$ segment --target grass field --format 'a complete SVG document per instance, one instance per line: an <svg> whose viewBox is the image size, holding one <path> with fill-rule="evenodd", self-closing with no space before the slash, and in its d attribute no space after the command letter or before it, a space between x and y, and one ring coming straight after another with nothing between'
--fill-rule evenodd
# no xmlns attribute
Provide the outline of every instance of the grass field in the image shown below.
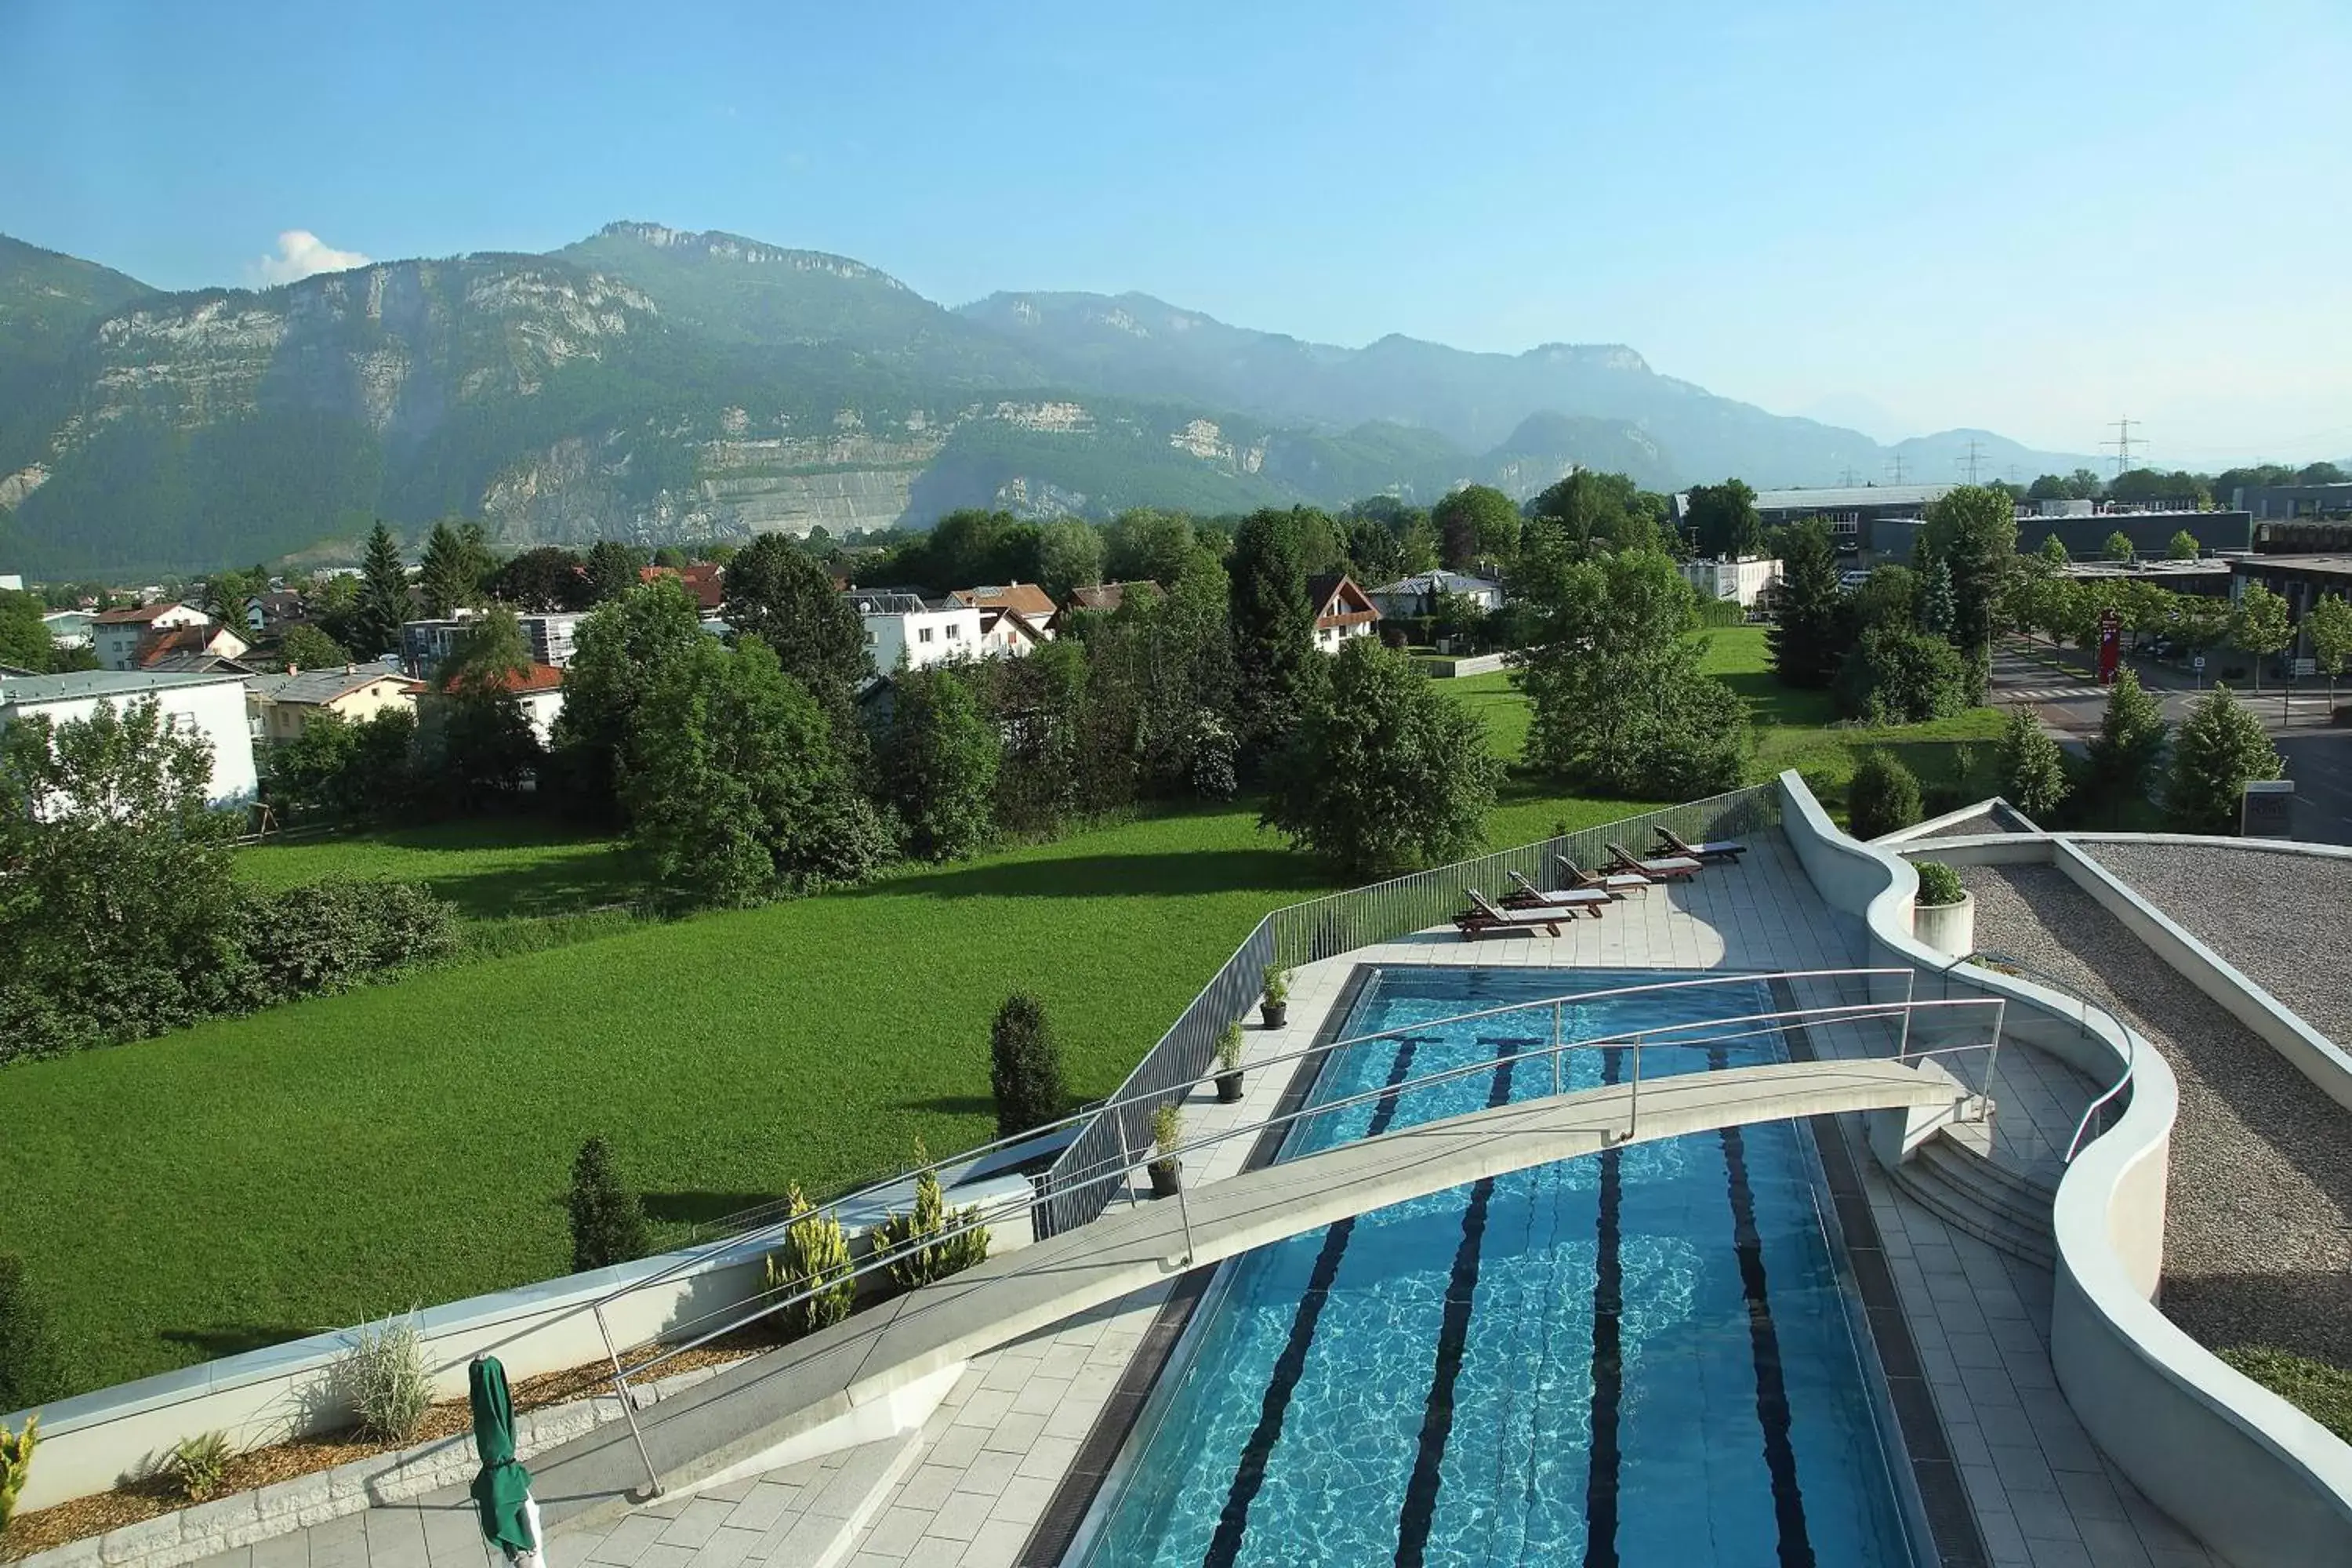
<svg viewBox="0 0 2352 1568"><path fill-rule="evenodd" d="M1125 823L948 868L909 868L866 888L767 909L623 926L617 935L430 971L406 980L0 1074L0 1138L10 1185L5 1247L20 1253L79 1357L81 1384L98 1385L397 1310L549 1276L569 1267L561 1197L578 1142L602 1131L658 1220L677 1227L780 1194L789 1180L822 1188L902 1158L919 1134L942 1152L990 1136L986 1026L1008 990L1032 988L1047 1002L1078 1095L1107 1093L1264 912L1328 885L1238 805ZM621 848L521 821L333 838L245 852L239 872L264 886L341 874L415 876L457 901L478 925L509 924L631 897L636 886ZM1792 722L1766 731L1757 777L1792 764L1843 785L1855 737L1759 678L1742 689ZM1559 795L1515 774L1489 821L1490 843L1512 844L1644 808ZM1483 717L1500 753L1516 756L1528 712L1506 676L1450 683ZM1979 715L1884 739L1931 763L1990 722ZM1744 629L1718 634L1710 657L1729 678L1761 677L1762 642Z"/></svg>

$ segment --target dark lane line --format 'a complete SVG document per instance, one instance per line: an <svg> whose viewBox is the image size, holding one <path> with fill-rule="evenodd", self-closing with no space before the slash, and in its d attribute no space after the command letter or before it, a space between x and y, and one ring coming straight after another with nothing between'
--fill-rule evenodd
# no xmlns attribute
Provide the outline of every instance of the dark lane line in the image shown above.
<svg viewBox="0 0 2352 1568"><path fill-rule="evenodd" d="M1414 1466L1400 1516L1395 1562L1399 1568L1419 1568L1424 1563L1441 1482L1442 1463L1453 1426L1455 1394L1465 1355L1494 1179L1488 1176L1474 1184L1449 1280L1433 1378ZM1489 1110L1508 1103L1517 1054L1545 1042L1532 1037L1499 1037L1480 1042L1496 1047L1498 1059L1487 1101Z"/></svg>
<svg viewBox="0 0 2352 1568"><path fill-rule="evenodd" d="M1780 1355L1741 1130L1736 1126L1723 1129L1719 1135L1727 1164L1737 1253L1748 1318L1757 1385L1757 1411L1763 1432L1765 1458L1770 1478L1778 1534L1778 1560L1782 1568L1813 1568L1816 1559L1811 1546L1790 1435L1791 1419ZM1710 1068L1720 1071L1727 1059L1722 1047L1710 1049Z"/></svg>
<svg viewBox="0 0 2352 1568"><path fill-rule="evenodd" d="M1204 1568L1229 1568L1236 1558L1247 1528L1249 1510L1264 1482L1268 1460L1280 1436L1322 1311L1348 1247L1357 1219L1351 1217L1336 1222L1328 1231L1286 1342L1264 1395L1258 1420L1246 1445L1204 1562ZM1395 1090L1407 1079L1419 1040L1409 1036L1402 1039L1384 1087ZM1401 1097L1391 1092L1377 1101L1366 1137L1384 1133L1392 1121Z"/></svg>
<svg viewBox="0 0 2352 1568"><path fill-rule="evenodd" d="M1620 1438L1622 1369L1622 1151L1611 1146L1599 1155L1599 1214L1593 1303L1591 1426L1585 1512L1587 1531L1584 1563L1587 1568L1618 1568L1617 1537L1622 1463ZM1619 1052L1602 1051L1604 1083L1619 1082Z"/></svg>

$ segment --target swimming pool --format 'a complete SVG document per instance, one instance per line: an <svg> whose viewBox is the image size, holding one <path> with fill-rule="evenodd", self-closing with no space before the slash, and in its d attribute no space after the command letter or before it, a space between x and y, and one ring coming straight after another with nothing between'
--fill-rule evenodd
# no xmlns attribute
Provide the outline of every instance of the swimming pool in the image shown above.
<svg viewBox="0 0 2352 1568"><path fill-rule="evenodd" d="M1370 1214L1254 1252L1230 1264L1166 1375L1150 1426L1132 1436L1122 1483L1104 1500L1086 1561L1096 1568L1279 1563L1899 1565L1911 1560L1832 1258L1812 1200L1811 1152L1801 1126L1769 1123L1629 1147L1487 1180ZM1489 1006L1675 977L1645 973L1415 968L1379 970L1362 988L1346 1026L1349 1036L1405 1027ZM1549 1011L1440 1026L1349 1047L1326 1063L1308 1103L1325 1102L1549 1042ZM1550 1068L1539 1058L1306 1119L1285 1142L1284 1157L1551 1090ZM1772 1009L1760 981L1571 1005L1570 1037L1593 1037ZM1726 1046L1644 1047L1642 1076L1782 1059L1778 1037ZM1567 1058L1570 1086L1591 1088L1622 1073L1623 1053L1594 1051Z"/></svg>

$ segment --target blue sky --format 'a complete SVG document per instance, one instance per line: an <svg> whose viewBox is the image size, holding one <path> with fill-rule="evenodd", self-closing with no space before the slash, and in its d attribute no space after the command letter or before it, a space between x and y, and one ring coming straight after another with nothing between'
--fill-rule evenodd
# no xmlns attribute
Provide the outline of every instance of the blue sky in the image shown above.
<svg viewBox="0 0 2352 1568"><path fill-rule="evenodd" d="M2141 421L2159 463L2352 454L2352 128L2339 100L2352 71L2352 8L2340 0L2042 0L2042 4L1774 3L1119 5L449 4L347 6L5 0L0 56L12 63L0 148L0 230L173 287L257 282L287 230L372 258L555 247L625 216L850 254L950 304L1001 289L1140 289L1235 322L1353 345L1392 332L1511 352L1548 340L1631 342L1658 369L1783 412L1832 412L1884 437L1974 424L2054 449L2094 450L2120 415Z"/></svg>

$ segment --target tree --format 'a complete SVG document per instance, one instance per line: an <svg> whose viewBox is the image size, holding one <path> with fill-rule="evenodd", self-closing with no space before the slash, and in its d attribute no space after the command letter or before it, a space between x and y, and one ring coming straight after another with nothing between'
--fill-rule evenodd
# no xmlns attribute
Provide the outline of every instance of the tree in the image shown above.
<svg viewBox="0 0 2352 1568"><path fill-rule="evenodd" d="M2053 568L2061 568L2070 563L2071 555L2060 536L2054 531L2042 541L2037 552L2042 561Z"/></svg>
<svg viewBox="0 0 2352 1568"><path fill-rule="evenodd" d="M1743 703L1726 685L1700 672L1704 644L1688 637L1696 620L1694 595L1672 558L1657 552L1615 551L1583 561L1551 561L1540 579L1522 575L1529 605L1537 611L1538 643L1520 654L1521 681L1533 708L1525 760L1539 772L1612 795L1684 800L1736 786L1750 739Z"/></svg>
<svg viewBox="0 0 2352 1568"><path fill-rule="evenodd" d="M387 708L356 723L331 712L316 716L293 737L271 748L268 761L268 796L281 812L322 814L352 821L395 816L415 802L413 750L417 725L414 712L404 708Z"/></svg>
<svg viewBox="0 0 2352 1568"><path fill-rule="evenodd" d="M588 1138L575 1158L565 1205L572 1246L572 1270L577 1274L641 1258L651 1249L646 1218L638 1197L620 1179L610 1147L601 1135Z"/></svg>
<svg viewBox="0 0 2352 1568"><path fill-rule="evenodd" d="M1917 606L1917 617L1920 629L1933 637L1951 640L1958 618L1958 605L1949 566L1939 559L1930 561L1922 580Z"/></svg>
<svg viewBox="0 0 2352 1568"><path fill-rule="evenodd" d="M1102 582L1106 551L1102 534L1090 523L1076 518L1061 518L1044 523L1038 531L1038 583L1057 604L1066 600L1074 589Z"/></svg>
<svg viewBox="0 0 2352 1568"><path fill-rule="evenodd" d="M625 790L633 839L646 853L660 885L674 896L738 906L863 880L880 862L886 850L881 827L835 742L828 721L808 689L784 673L773 652L756 637L743 637L733 650L705 637L670 661L634 714Z"/></svg>
<svg viewBox="0 0 2352 1568"><path fill-rule="evenodd" d="M1335 862L1349 875L1365 876L1460 858L1479 842L1503 768L1488 751L1484 727L1475 716L1415 669L1407 656L1368 637L1349 640L1334 658L1328 690L1309 706L1289 747L1276 767L1261 823L1280 829L1295 842Z"/></svg>
<svg viewBox="0 0 2352 1568"><path fill-rule="evenodd" d="M983 715L959 673L937 667L903 672L894 680L892 717L879 770L887 803L897 810L910 857L939 862L965 858L986 844L995 831L992 809L1002 748L997 731Z"/></svg>
<svg viewBox="0 0 2352 1568"><path fill-rule="evenodd" d="M175 731L154 700L119 708L110 703L58 727L43 715L18 719L0 731L0 946L10 961L0 972L0 1060L160 1032L219 1009L229 994L237 965L232 845L238 823L208 805L213 750L204 737Z"/></svg>
<svg viewBox="0 0 2352 1568"><path fill-rule="evenodd" d="M543 750L516 695L516 682L532 669L532 661L514 612L499 605L474 620L434 675L444 697L429 710L433 721L426 732L427 753L436 760L433 776L449 810L465 814L511 799L543 761Z"/></svg>
<svg viewBox="0 0 2352 1568"><path fill-rule="evenodd" d="M1443 563L1451 570L1469 571L1484 557L1506 561L1517 553L1521 519L1517 505L1505 493L1489 486L1471 484L1449 493L1432 509L1432 520L1440 535Z"/></svg>
<svg viewBox="0 0 2352 1568"><path fill-rule="evenodd" d="M2295 638L2285 599L2255 582L2244 585L2231 614L2229 635L2232 644L2254 656L2254 691L2258 696L2261 690L2261 659L2286 648Z"/></svg>
<svg viewBox="0 0 2352 1568"><path fill-rule="evenodd" d="M2095 470L2080 467L2070 474L2064 482L2067 500L2098 500L2105 489L2105 482Z"/></svg>
<svg viewBox="0 0 2352 1568"><path fill-rule="evenodd" d="M251 572L230 569L212 573L206 579L202 606L216 619L227 625L238 627L246 626L246 600L268 590L268 574L257 564Z"/></svg>
<svg viewBox="0 0 2352 1568"><path fill-rule="evenodd" d="M2197 560L2200 553L2200 546L2195 535L2185 528L2177 531L2168 542L2167 552L2168 559L2179 561Z"/></svg>
<svg viewBox="0 0 2352 1568"><path fill-rule="evenodd" d="M2017 529L2013 504L2004 493L1986 487L1962 485L1928 506L1920 542L1930 557L1946 563L1952 579L1956 616L1950 640L1975 660L1988 658L2005 584L2015 563Z"/></svg>
<svg viewBox="0 0 2352 1568"><path fill-rule="evenodd" d="M1847 636L1849 639L1872 627L1886 626L1907 630L1916 629L1919 622L1922 584L1919 574L1906 567L1885 563L1874 568L1848 597Z"/></svg>
<svg viewBox="0 0 2352 1568"><path fill-rule="evenodd" d="M604 540L592 546L585 558L583 569L591 605L607 603L619 598L639 584L641 568L649 563L645 552L622 542Z"/></svg>
<svg viewBox="0 0 2352 1568"><path fill-rule="evenodd" d="M2305 617L2304 628L2309 638L2318 670L2328 678L2329 709L2334 709L2336 681L2348 660L2352 660L2352 603L2337 595L2324 595L2314 599Z"/></svg>
<svg viewBox="0 0 2352 1568"><path fill-rule="evenodd" d="M2221 685L2197 702L2177 737L2165 802L2170 817L2181 832L2224 835L2237 830L2244 788L2249 782L2277 779L2283 771L2280 754L2258 721Z"/></svg>
<svg viewBox="0 0 2352 1568"><path fill-rule="evenodd" d="M585 561L578 552L560 546L541 546L521 552L500 565L489 578L488 592L497 599L527 613L573 612L588 609L593 602L593 586L585 573Z"/></svg>
<svg viewBox="0 0 2352 1568"><path fill-rule="evenodd" d="M1763 543L1763 531L1753 489L1741 479L1730 479L1717 485L1694 486L1688 493L1688 522L1696 555L1728 561L1759 552Z"/></svg>
<svg viewBox="0 0 2352 1568"><path fill-rule="evenodd" d="M1293 513L1266 509L1248 515L1237 530L1230 564L1232 635L1234 651L1236 729L1244 753L1254 764L1278 753L1286 744L1322 674L1314 643L1315 607L1308 601L1298 521Z"/></svg>
<svg viewBox="0 0 2352 1568"><path fill-rule="evenodd" d="M2013 708L2004 726L1999 750L1999 763L2004 797L2021 812L2046 826L2070 788L2063 752L2055 740L2044 732L2030 708Z"/></svg>
<svg viewBox="0 0 2352 1568"><path fill-rule="evenodd" d="M2119 529L2108 534L2103 545L2103 552L2110 559L2127 563L2136 557L2136 548L2127 534Z"/></svg>
<svg viewBox="0 0 2352 1568"><path fill-rule="evenodd" d="M851 743L857 731L854 699L875 673L861 618L854 604L835 587L830 573L785 535L768 532L741 548L724 574L726 617L740 636L754 637L766 643L788 674L814 696L835 727L837 740Z"/></svg>
<svg viewBox="0 0 2352 1568"><path fill-rule="evenodd" d="M435 681L446 692L472 697L506 696L515 678L529 672L533 663L516 614L502 605L473 619L434 673Z"/></svg>
<svg viewBox="0 0 2352 1568"><path fill-rule="evenodd" d="M352 656L343 647L317 626L301 622L289 627L281 639L280 650L289 669L324 669L353 662Z"/></svg>
<svg viewBox="0 0 2352 1568"><path fill-rule="evenodd" d="M553 724L551 741L555 781L569 809L591 821L615 826L623 824L623 784L630 766L628 752L637 710L674 661L710 639L699 627L698 605L677 580L664 578L640 586L619 600L597 607L578 623L573 657L564 672L564 703Z"/></svg>
<svg viewBox="0 0 2352 1568"><path fill-rule="evenodd" d="M1196 544L1192 521L1182 513L1138 509L1120 513L1107 530L1105 571L1109 581L1152 581L1165 586L1172 584Z"/></svg>
<svg viewBox="0 0 2352 1568"><path fill-rule="evenodd" d="M1839 708L1845 716L1877 725L1904 724L1951 717L1967 709L1969 686L1965 662L1949 643L1901 624L1882 624L1867 628L1844 658L1837 683Z"/></svg>
<svg viewBox="0 0 2352 1568"><path fill-rule="evenodd" d="M1018 992L1009 995L997 1012L991 1029L992 1090L995 1100L998 1137L1008 1138L1058 1120L1067 1099L1059 1050L1042 1002L1029 993Z"/></svg>
<svg viewBox="0 0 2352 1568"><path fill-rule="evenodd" d="M42 600L32 594L0 589L0 665L9 665L38 673L49 671L55 663L56 646L44 618Z"/></svg>
<svg viewBox="0 0 2352 1568"><path fill-rule="evenodd" d="M2146 798L2150 773L2164 746L2168 728L2157 700L2144 690L2135 672L2127 668L2120 670L2111 691L2099 732L2088 744L2087 786L2090 796L2119 820L2127 803Z"/></svg>
<svg viewBox="0 0 2352 1568"><path fill-rule="evenodd" d="M363 554L359 594L349 622L350 642L364 657L372 658L399 648L401 626L411 617L411 603L407 575L394 538L383 523L378 521L369 535Z"/></svg>
<svg viewBox="0 0 2352 1568"><path fill-rule="evenodd" d="M1833 544L1825 524L1816 517L1791 527L1780 542L1782 579L1777 622L1766 633L1777 677L1784 685L1806 689L1824 688L1832 680L1844 649L1846 609Z"/></svg>
<svg viewBox="0 0 2352 1568"><path fill-rule="evenodd" d="M436 523L429 532L420 560L418 593L427 616L448 617L457 608L478 606L483 600L486 584L495 568L478 525L470 522L455 525L446 520Z"/></svg>
<svg viewBox="0 0 2352 1568"><path fill-rule="evenodd" d="M1855 838L1873 839L1921 821L1923 805L1918 778L1894 753L1874 748L1860 763L1848 788L1849 831Z"/></svg>

